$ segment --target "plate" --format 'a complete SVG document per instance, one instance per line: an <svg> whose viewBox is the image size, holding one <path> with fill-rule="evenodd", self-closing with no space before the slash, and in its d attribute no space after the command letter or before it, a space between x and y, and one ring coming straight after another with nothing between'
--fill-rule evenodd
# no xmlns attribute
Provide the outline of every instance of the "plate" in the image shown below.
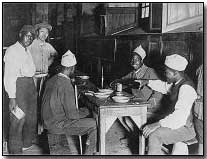
<svg viewBox="0 0 207 159"><path fill-rule="evenodd" d="M84 75L82 76L76 76L78 77L85 80L89 79L89 76Z"/></svg>
<svg viewBox="0 0 207 159"><path fill-rule="evenodd" d="M113 90L111 89L97 89L100 91L98 92L107 93L109 94L113 92Z"/></svg>
<svg viewBox="0 0 207 159"><path fill-rule="evenodd" d="M129 97L123 96L113 96L112 98L115 102L122 103L126 103L131 99Z"/></svg>

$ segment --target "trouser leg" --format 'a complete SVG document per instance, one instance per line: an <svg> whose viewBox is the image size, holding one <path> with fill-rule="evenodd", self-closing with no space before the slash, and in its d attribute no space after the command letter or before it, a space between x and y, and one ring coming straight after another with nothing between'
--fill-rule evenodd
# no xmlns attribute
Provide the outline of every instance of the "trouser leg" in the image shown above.
<svg viewBox="0 0 207 159"><path fill-rule="evenodd" d="M18 105L25 113L25 121L22 130L22 137L23 147L28 147L32 145L32 141L37 134L36 132L37 120L37 113L36 115L37 109L37 94L33 79L31 78L18 78L17 82L17 86L16 97Z"/></svg>
<svg viewBox="0 0 207 159"><path fill-rule="evenodd" d="M30 108L27 112L27 114L25 118L25 123L23 129L23 147L30 147L32 144L33 139L37 136L36 130L37 124L37 117L36 112L37 112L35 108L37 107L32 108L34 107Z"/></svg>
<svg viewBox="0 0 207 159"><path fill-rule="evenodd" d="M12 114L10 114L10 122L9 135L9 139L8 146L10 155L11 154L21 154L22 152L22 145L23 147L22 138L22 130L25 120L24 118L19 120Z"/></svg>
<svg viewBox="0 0 207 159"><path fill-rule="evenodd" d="M95 128L91 128L88 133L88 138L86 143L87 147L86 146L85 154L88 155L92 154L97 151L96 150L97 136L97 129Z"/></svg>
<svg viewBox="0 0 207 159"><path fill-rule="evenodd" d="M163 144L167 145L189 140L195 137L195 132L193 126L191 127L186 127L184 126L177 129L172 129L164 127L161 127L157 129L149 135L149 144L148 142L149 149L148 154L151 155L161 155L163 154L161 149L162 145Z"/></svg>
<svg viewBox="0 0 207 159"><path fill-rule="evenodd" d="M163 153L161 149L163 143L162 142L162 141L159 136L159 133L153 133L149 135L148 144L149 149L148 150L148 155L163 155Z"/></svg>
<svg viewBox="0 0 207 159"><path fill-rule="evenodd" d="M80 119L73 123L68 125L66 123L64 130L67 135L82 135L87 134L87 139L86 143L87 143L85 154L93 154L93 151L94 153L96 149L97 137L97 130L96 121L94 119L90 118L82 118L84 119Z"/></svg>

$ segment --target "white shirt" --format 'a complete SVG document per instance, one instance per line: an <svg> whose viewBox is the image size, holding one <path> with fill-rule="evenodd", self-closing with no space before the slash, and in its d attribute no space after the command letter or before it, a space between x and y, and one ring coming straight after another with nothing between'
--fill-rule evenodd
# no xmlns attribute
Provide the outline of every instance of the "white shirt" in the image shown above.
<svg viewBox="0 0 207 159"><path fill-rule="evenodd" d="M176 129L186 124L187 119L191 112L191 109L196 98L197 98L197 94L194 88L189 85L188 85L185 84L180 87L178 95L178 99L175 105L175 109L173 113L160 120L159 123L160 123L162 127L167 127L172 129ZM167 84L167 82L165 82L158 80L149 80L149 82L148 86L155 90L160 92L164 94L166 94L169 90L172 85L173 84ZM178 83L177 81L176 85Z"/></svg>
<svg viewBox="0 0 207 159"><path fill-rule="evenodd" d="M36 69L37 72L41 72L46 73L48 72L48 68L51 63L49 61L50 57L56 55L57 53L57 52L53 47L52 45L46 42L42 42L41 40L34 39L33 43L27 48L29 49L33 59Z"/></svg>
<svg viewBox="0 0 207 159"><path fill-rule="evenodd" d="M35 72L35 65L34 65L32 57L28 49L27 50L18 42L15 43L15 44L9 47L6 51L4 58L5 65L4 82L5 89L9 96L9 98L16 98L16 81L18 77L30 77L34 76Z"/></svg>

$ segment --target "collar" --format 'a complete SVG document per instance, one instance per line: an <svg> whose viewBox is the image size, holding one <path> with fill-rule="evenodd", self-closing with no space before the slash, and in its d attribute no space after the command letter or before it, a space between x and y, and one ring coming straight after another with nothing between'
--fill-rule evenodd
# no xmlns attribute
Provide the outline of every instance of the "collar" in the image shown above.
<svg viewBox="0 0 207 159"><path fill-rule="evenodd" d="M141 70L146 67L144 64L139 68L139 69L135 71L135 73L139 72Z"/></svg>
<svg viewBox="0 0 207 159"><path fill-rule="evenodd" d="M26 53L28 51L28 47L24 47L19 41L17 41L17 45L21 48L25 50Z"/></svg>
<svg viewBox="0 0 207 159"><path fill-rule="evenodd" d="M183 79L178 80L175 84L176 86L179 82L180 84L180 81Z"/></svg>
<svg viewBox="0 0 207 159"><path fill-rule="evenodd" d="M59 76L66 78L70 80L70 78L66 75L62 73L58 73L58 77Z"/></svg>
<svg viewBox="0 0 207 159"><path fill-rule="evenodd" d="M38 39L35 39L36 42L41 46L45 45L46 44L45 40L44 42Z"/></svg>

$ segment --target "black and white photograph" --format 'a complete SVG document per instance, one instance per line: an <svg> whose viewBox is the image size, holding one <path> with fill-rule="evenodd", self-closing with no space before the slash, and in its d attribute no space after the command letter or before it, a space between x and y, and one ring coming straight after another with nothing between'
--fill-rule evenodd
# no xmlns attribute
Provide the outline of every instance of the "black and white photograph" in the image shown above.
<svg viewBox="0 0 207 159"><path fill-rule="evenodd" d="M201 157L205 155L205 129L203 73L207 68L204 62L205 38L205 14L204 9L206 4L202 2L147 2L143 1L123 2L77 2L73 1L59 2L41 2L36 1L30 2L2 2L2 114L2 156L65 156L69 157L82 156L134 156L138 157L145 156L194 156Z"/></svg>

